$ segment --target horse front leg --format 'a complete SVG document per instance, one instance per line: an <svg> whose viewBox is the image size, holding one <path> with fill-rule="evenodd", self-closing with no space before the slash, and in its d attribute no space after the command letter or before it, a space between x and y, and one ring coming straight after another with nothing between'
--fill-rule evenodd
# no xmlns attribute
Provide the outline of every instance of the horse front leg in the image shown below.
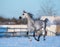
<svg viewBox="0 0 60 47"><path fill-rule="evenodd" d="M27 31L27 36L30 41L32 41L32 39L31 39L29 34L30 32L31 31Z"/></svg>
<svg viewBox="0 0 60 47"><path fill-rule="evenodd" d="M26 36L28 37L29 32L27 30L26 34L28 34Z"/></svg>
<svg viewBox="0 0 60 47"><path fill-rule="evenodd" d="M28 39L30 39L29 32L29 31L26 32Z"/></svg>

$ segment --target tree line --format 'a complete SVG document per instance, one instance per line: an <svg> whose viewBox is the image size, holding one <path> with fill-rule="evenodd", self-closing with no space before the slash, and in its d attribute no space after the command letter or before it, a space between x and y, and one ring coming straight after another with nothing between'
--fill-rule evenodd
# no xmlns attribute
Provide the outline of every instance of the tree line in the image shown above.
<svg viewBox="0 0 60 47"><path fill-rule="evenodd" d="M7 22L7 23L10 22L14 22L16 24L27 24L27 20L25 19L23 19L23 20L19 18L17 20L15 17L11 18L5 18L1 16L0 17L0 22L1 24Z"/></svg>

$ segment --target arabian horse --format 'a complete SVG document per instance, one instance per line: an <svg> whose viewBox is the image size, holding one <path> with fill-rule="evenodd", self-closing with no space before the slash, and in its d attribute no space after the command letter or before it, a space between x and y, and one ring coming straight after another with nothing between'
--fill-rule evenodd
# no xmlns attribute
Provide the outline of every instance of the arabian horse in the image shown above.
<svg viewBox="0 0 60 47"><path fill-rule="evenodd" d="M21 19L27 18L25 19L27 19L27 23L28 29L27 36L30 37L28 36L29 32L33 31L33 36L35 40L39 41L41 36L43 36L43 40L45 40L45 36L47 35L46 28L47 18L44 20L34 20L31 16L31 14L24 11L23 12L22 16L18 17ZM39 38L36 37L37 35L38 37Z"/></svg>

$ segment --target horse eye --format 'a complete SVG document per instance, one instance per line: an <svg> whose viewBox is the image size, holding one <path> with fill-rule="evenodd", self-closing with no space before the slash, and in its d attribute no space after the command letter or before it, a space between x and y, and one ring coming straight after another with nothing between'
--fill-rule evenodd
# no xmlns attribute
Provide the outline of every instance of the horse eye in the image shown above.
<svg viewBox="0 0 60 47"><path fill-rule="evenodd" d="M23 13L22 15L24 15Z"/></svg>

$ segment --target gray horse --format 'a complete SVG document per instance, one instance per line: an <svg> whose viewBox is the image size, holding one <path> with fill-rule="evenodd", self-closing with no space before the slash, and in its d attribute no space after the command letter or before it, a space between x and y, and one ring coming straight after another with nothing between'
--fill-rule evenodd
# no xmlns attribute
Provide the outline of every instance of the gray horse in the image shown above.
<svg viewBox="0 0 60 47"><path fill-rule="evenodd" d="M38 19L40 20L34 20L31 15L33 15L24 11L23 12L22 16L20 16L20 19L22 19L26 18L28 23L27 24L28 28L27 37L29 33L29 32L33 31L33 36L35 39L35 40L39 41L39 39L42 35L44 39L42 40L45 40L45 37L47 33L46 32L46 27L47 19L43 20ZM38 36L38 38L35 37Z"/></svg>

